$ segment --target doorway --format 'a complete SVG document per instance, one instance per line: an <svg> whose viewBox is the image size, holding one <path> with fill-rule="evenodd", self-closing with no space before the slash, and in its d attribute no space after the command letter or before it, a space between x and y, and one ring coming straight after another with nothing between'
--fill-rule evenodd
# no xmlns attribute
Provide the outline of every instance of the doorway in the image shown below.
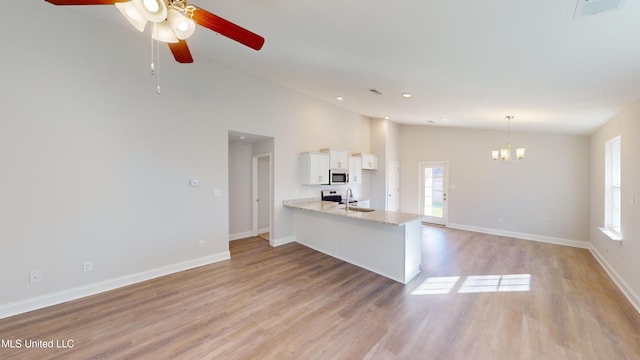
<svg viewBox="0 0 640 360"><path fill-rule="evenodd" d="M448 208L447 204L448 182L448 161L441 161L439 162L423 162L419 163L419 179L420 189L419 193L420 199L420 212L422 216L422 222L441 225L446 225L447 221Z"/></svg>
<svg viewBox="0 0 640 360"><path fill-rule="evenodd" d="M272 206L271 185L271 153L264 153L266 154L252 155L252 162L252 235L257 236L267 241L270 241L271 229L271 210Z"/></svg>

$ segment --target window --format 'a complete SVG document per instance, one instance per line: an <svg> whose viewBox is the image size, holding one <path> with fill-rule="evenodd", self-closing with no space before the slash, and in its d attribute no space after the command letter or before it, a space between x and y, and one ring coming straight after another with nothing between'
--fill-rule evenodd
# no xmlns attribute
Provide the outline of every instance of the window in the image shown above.
<svg viewBox="0 0 640 360"><path fill-rule="evenodd" d="M621 135L609 140L605 145L605 190L604 227L600 229L613 240L622 240L621 227Z"/></svg>

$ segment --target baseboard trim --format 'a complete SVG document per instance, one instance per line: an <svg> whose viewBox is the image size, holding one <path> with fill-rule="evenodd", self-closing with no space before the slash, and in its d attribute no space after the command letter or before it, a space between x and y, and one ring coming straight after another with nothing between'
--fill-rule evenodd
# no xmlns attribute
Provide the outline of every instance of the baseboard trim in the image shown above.
<svg viewBox="0 0 640 360"><path fill-rule="evenodd" d="M615 270L597 250L597 249L591 245L589 249L594 257L620 290L634 307L639 314L640 312L640 298Z"/></svg>
<svg viewBox="0 0 640 360"><path fill-rule="evenodd" d="M241 239L249 237L252 237L253 235L252 231L245 231L247 232L243 232L232 234L229 235L229 241L232 241Z"/></svg>
<svg viewBox="0 0 640 360"><path fill-rule="evenodd" d="M0 305L0 319L1 319L39 309L89 296L123 287L148 280L178 272L230 259L230 251L225 251L212 255L165 266L96 283L71 289L61 291L37 297Z"/></svg>
<svg viewBox="0 0 640 360"><path fill-rule="evenodd" d="M270 241L270 245L274 247L275 247L283 245L294 242L296 242L296 240L295 236L290 236L288 237L281 238L275 239L271 239Z"/></svg>
<svg viewBox="0 0 640 360"><path fill-rule="evenodd" d="M547 236L525 233L515 232L497 229L488 228L449 223L446 226L450 228L488 234L493 235L510 237L525 240L535 241L553 244L587 249L591 249L590 243L586 241L581 241Z"/></svg>
<svg viewBox="0 0 640 360"><path fill-rule="evenodd" d="M598 251L594 248L590 242L579 241L531 234L514 232L502 230L448 223L447 227L455 229L470 231L494 235L503 236L526 240L536 241L579 248L588 249L601 266L622 292L639 314L640 312L640 298L614 269Z"/></svg>

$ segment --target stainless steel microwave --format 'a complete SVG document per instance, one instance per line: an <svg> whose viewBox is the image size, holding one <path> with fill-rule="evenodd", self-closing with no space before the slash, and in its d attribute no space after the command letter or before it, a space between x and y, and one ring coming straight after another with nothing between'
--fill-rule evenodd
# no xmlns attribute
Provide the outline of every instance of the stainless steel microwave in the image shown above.
<svg viewBox="0 0 640 360"><path fill-rule="evenodd" d="M348 169L330 169L329 172L329 185L334 185L347 184L349 179L348 178Z"/></svg>

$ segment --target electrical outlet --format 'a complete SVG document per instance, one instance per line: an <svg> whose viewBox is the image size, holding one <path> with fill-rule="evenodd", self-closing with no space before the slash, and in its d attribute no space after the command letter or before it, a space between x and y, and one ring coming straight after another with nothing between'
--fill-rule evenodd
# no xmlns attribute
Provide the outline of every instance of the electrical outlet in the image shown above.
<svg viewBox="0 0 640 360"><path fill-rule="evenodd" d="M42 271L31 271L29 274L29 283L37 283L41 281L42 281L43 275Z"/></svg>
<svg viewBox="0 0 640 360"><path fill-rule="evenodd" d="M199 243L199 248L204 248L205 246L205 242L204 240L200 240Z"/></svg>
<svg viewBox="0 0 640 360"><path fill-rule="evenodd" d="M93 265L92 261L85 261L83 264L83 272L91 272L93 269Z"/></svg>

